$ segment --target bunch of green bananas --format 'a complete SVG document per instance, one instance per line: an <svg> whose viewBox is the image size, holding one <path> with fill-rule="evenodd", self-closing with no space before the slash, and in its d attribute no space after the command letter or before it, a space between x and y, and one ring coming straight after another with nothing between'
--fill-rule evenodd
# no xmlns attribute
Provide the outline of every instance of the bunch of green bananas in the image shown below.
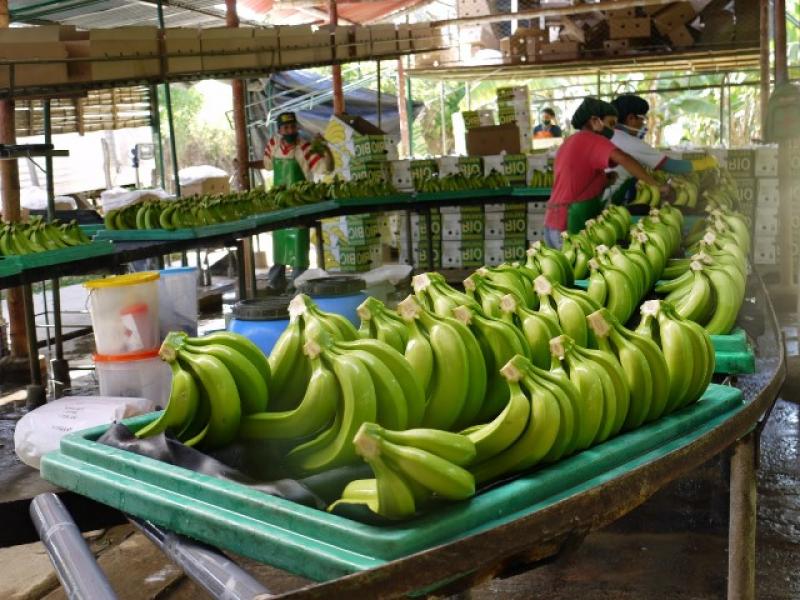
<svg viewBox="0 0 800 600"><path fill-rule="evenodd" d="M452 316L440 316L428 310L418 298L410 295L398 305L398 313L408 325L408 340L404 353L425 393L425 410L420 424L424 427L447 430L459 429L473 424L486 396L488 369L478 341L468 327Z"/></svg>
<svg viewBox="0 0 800 600"><path fill-rule="evenodd" d="M652 207L658 207L661 203L661 195L660 188L657 186L648 184L641 180L637 180L636 185L636 193L634 199L628 204L633 205L648 205Z"/></svg>
<svg viewBox="0 0 800 600"><path fill-rule="evenodd" d="M502 188L511 185L505 175L494 170L487 175L469 175L459 172L437 177L421 178L415 178L414 185L416 191L425 193L436 192L447 192Z"/></svg>
<svg viewBox="0 0 800 600"><path fill-rule="evenodd" d="M651 338L627 329L606 309L600 309L586 318L594 334L595 348L615 358L619 364L630 395L628 410L623 427L627 430L634 429L642 424L659 418L664 414L667 407L670 382L669 373L665 358L660 349Z"/></svg>
<svg viewBox="0 0 800 600"><path fill-rule="evenodd" d="M693 208L697 207L699 191L697 182L684 177L674 176L669 181L675 192L675 198L673 201L673 206L684 206L689 208Z"/></svg>
<svg viewBox="0 0 800 600"><path fill-rule="evenodd" d="M421 428L402 431L388 430L374 423L364 423L353 440L356 451L371 467L375 477L367 480L355 480L346 486L340 499L331 505L329 511L342 504L364 504L376 513L390 519L406 519L416 514L417 506L439 498L449 500L464 500L475 494L475 481L473 475L463 467L474 460L476 453L475 446L466 436L439 430Z"/></svg>
<svg viewBox="0 0 800 600"><path fill-rule="evenodd" d="M572 286L574 283L574 275L573 268L570 262L562 251L550 247L540 240L532 243L530 248L526 251L527 257L525 266L530 270L547 276L548 279L566 286Z"/></svg>
<svg viewBox="0 0 800 600"><path fill-rule="evenodd" d="M716 180L701 193L706 209L715 209L732 210L740 208L740 199L738 194L736 181L725 168L718 168L713 171L716 176Z"/></svg>
<svg viewBox="0 0 800 600"><path fill-rule="evenodd" d="M631 216L627 209L621 206L608 205L598 217L587 221L584 229L574 235L562 231L562 252L572 268L574 279L585 279L589 273L589 261L595 253L596 246L605 245L613 248L617 243L626 239L631 226Z"/></svg>
<svg viewBox="0 0 800 600"><path fill-rule="evenodd" d="M160 356L172 369L172 384L168 403L161 415L136 433L138 437L143 438L168 430L188 446L198 446L208 449L223 447L235 439L239 430L241 416L266 410L271 378L270 368L266 357L255 344L243 336L230 332L217 332L204 337L192 338L182 332L171 332L161 346Z"/></svg>
<svg viewBox="0 0 800 600"><path fill-rule="evenodd" d="M477 457L470 469L478 483L483 483L505 475L531 468L540 463L551 463L570 455L578 449L579 435L587 416L579 390L570 380L548 370L537 367L522 355L515 355L502 367L501 373L509 390L509 399L504 409L491 422L471 428L463 432L476 445Z"/></svg>
<svg viewBox="0 0 800 600"><path fill-rule="evenodd" d="M361 321L358 333L359 337L377 339L389 345L399 352L404 353L409 338L409 328L406 322L394 311L386 307L383 302L373 297L368 297L357 309L357 313Z"/></svg>
<svg viewBox="0 0 800 600"><path fill-rule="evenodd" d="M592 339L592 333L586 322L586 317L602 307L587 293L581 290L567 288L550 279L545 275L540 275L534 282L534 287L539 299L539 305L538 312L557 323L562 332L568 335L580 345L585 347L589 346Z"/></svg>
<svg viewBox="0 0 800 600"><path fill-rule="evenodd" d="M329 186L328 196L332 199L353 198L380 197L397 194L397 190L391 182L369 179L345 181L336 178Z"/></svg>
<svg viewBox="0 0 800 600"><path fill-rule="evenodd" d="M534 170L531 176L531 187L544 187L542 188L552 187L554 180L554 172L551 168L544 171Z"/></svg>
<svg viewBox="0 0 800 600"><path fill-rule="evenodd" d="M73 220L68 223L62 223L57 220L47 222L38 216L33 218L27 223L4 223L0 231L0 256L16 256L42 252L49 250L55 250L68 247L88 244L92 242L80 228L77 221Z"/></svg>
<svg viewBox="0 0 800 600"><path fill-rule="evenodd" d="M538 307L538 299L534 292L532 283L535 278L532 272L506 265L494 268L482 267L465 279L463 284L467 293L481 309L485 315L496 318L500 317L502 313L501 306L502 297L509 294L513 295L527 308L534 309Z"/></svg>
<svg viewBox="0 0 800 600"><path fill-rule="evenodd" d="M700 398L710 382L715 368L715 352L708 333L696 323L682 318L669 303L657 300L651 300L644 303L641 308L642 318L635 332L654 341L660 348L666 363L669 379L668 398L663 414L668 414L692 403Z"/></svg>
<svg viewBox="0 0 800 600"><path fill-rule="evenodd" d="M527 308L512 293L502 297L500 302L501 318L516 327L524 336L530 351L530 360L536 366L542 369L548 369L551 363L550 356L549 340L563 333L559 321L550 314Z"/></svg>
<svg viewBox="0 0 800 600"><path fill-rule="evenodd" d="M296 409L303 399L311 377L311 362L309 356L302 351L308 341L317 341L323 331L335 341L351 341L357 338L357 331L350 321L338 314L321 311L306 294L297 294L289 304L290 322L276 342L269 356L269 362L272 374L272 411L287 411Z"/></svg>

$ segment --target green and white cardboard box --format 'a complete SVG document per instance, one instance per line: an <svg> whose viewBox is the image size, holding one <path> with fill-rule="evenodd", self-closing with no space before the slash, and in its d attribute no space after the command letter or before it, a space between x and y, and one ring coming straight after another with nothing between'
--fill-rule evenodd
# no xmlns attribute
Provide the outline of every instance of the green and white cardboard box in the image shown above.
<svg viewBox="0 0 800 600"><path fill-rule="evenodd" d="M485 251L483 238L478 240L464 240L442 241L442 268L477 268L484 265L484 259Z"/></svg>
<svg viewBox="0 0 800 600"><path fill-rule="evenodd" d="M396 148L391 137L385 134L381 135L362 135L357 133L352 136L353 158L357 160L368 161L384 161L397 159Z"/></svg>
<svg viewBox="0 0 800 600"><path fill-rule="evenodd" d="M501 240L510 237L520 236L525 237L527 230L527 213L523 207L519 208L508 208L502 211L489 211L487 205L487 210L485 214L485 239L490 240ZM507 206L512 207L519 206L516 204Z"/></svg>
<svg viewBox="0 0 800 600"><path fill-rule="evenodd" d="M517 235L498 240L485 240L485 253L484 257L486 265L495 266L502 263L525 262L526 258L526 250L528 246L525 235Z"/></svg>
<svg viewBox="0 0 800 600"><path fill-rule="evenodd" d="M485 223L483 211L483 207L479 206L466 206L464 207L441 207L440 210L442 218L441 225L442 241L473 240L483 240Z"/></svg>
<svg viewBox="0 0 800 600"><path fill-rule="evenodd" d="M350 164L350 179L353 181L359 181L364 180L376 182L385 182L390 181L389 162L385 161L366 161L353 159Z"/></svg>
<svg viewBox="0 0 800 600"><path fill-rule="evenodd" d="M428 249L426 244L420 244L418 245L414 245L412 250L413 258L411 264L416 268L427 270L430 266L428 260ZM442 241L433 241L433 269L438 269L442 268Z"/></svg>
<svg viewBox="0 0 800 600"><path fill-rule="evenodd" d="M421 241L427 241L428 235L426 221L423 215L411 214L411 225L412 241L416 242ZM442 216L437 209L431 209L431 228L434 242L442 239ZM404 226L400 234L405 237Z"/></svg>
<svg viewBox="0 0 800 600"><path fill-rule="evenodd" d="M412 180L413 182L422 181L438 176L438 162L434 159L421 159L419 160L411 160L410 165Z"/></svg>
<svg viewBox="0 0 800 600"><path fill-rule="evenodd" d="M483 169L484 175L489 175L493 171L500 173L505 173L504 160L504 154L499 154L497 155L489 155L483 157Z"/></svg>
<svg viewBox="0 0 800 600"><path fill-rule="evenodd" d="M325 269L330 271L351 272L364 272L377 267L381 265L381 238L375 238L366 243L358 244L335 244L325 248Z"/></svg>
<svg viewBox="0 0 800 600"><path fill-rule="evenodd" d="M397 190L404 192L410 192L414 190L413 179L411 172L411 161L407 159L395 160L389 161L391 177L391 182Z"/></svg>
<svg viewBox="0 0 800 600"><path fill-rule="evenodd" d="M777 177L778 173L778 145L766 145L764 146L759 146L756 150L755 156L754 171L756 177Z"/></svg>
<svg viewBox="0 0 800 600"><path fill-rule="evenodd" d="M322 220L323 239L332 245L337 244L365 244L375 239L380 234L380 224L378 215L369 213L337 217Z"/></svg>
<svg viewBox="0 0 800 600"><path fill-rule="evenodd" d="M546 170L548 165L547 155L507 154L503 158L503 166L505 175L511 185L516 186L525 186L531 184L533 177L533 172L537 170Z"/></svg>
<svg viewBox="0 0 800 600"><path fill-rule="evenodd" d="M729 173L735 178L752 179L755 175L755 155L756 153L754 148L732 148L727 150L725 162L718 159L719 163L726 166Z"/></svg>

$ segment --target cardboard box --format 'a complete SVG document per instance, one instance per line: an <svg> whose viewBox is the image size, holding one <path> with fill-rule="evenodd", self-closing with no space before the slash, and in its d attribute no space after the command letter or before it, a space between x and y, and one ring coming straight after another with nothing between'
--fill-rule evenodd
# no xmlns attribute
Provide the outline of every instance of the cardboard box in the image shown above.
<svg viewBox="0 0 800 600"><path fill-rule="evenodd" d="M483 174L483 159L479 156L462 156L458 158L458 171L464 175L469 177L472 176L479 176Z"/></svg>
<svg viewBox="0 0 800 600"><path fill-rule="evenodd" d="M484 242L481 238L480 240L458 241L443 241L441 256L442 268L476 268L485 265L484 257L485 253Z"/></svg>
<svg viewBox="0 0 800 600"><path fill-rule="evenodd" d="M212 195L211 196L226 194L230 193L229 177L210 177L208 178L185 185L181 184L181 197Z"/></svg>
<svg viewBox="0 0 800 600"><path fill-rule="evenodd" d="M483 163L483 169L484 175L490 175L493 171L499 173L504 173L505 169L504 164L504 154L497 154L495 155L485 155L482 157Z"/></svg>
<svg viewBox="0 0 800 600"><path fill-rule="evenodd" d="M743 178L737 180L737 192L740 205L752 207L756 205L757 193L758 187L756 178L749 178L745 179Z"/></svg>
<svg viewBox="0 0 800 600"><path fill-rule="evenodd" d="M363 48L359 54L360 45L355 44L357 27L353 26L346 26L338 25L335 29L334 34L335 56L336 60L346 60L352 58L364 57L366 52L368 52L368 48Z"/></svg>
<svg viewBox="0 0 800 600"><path fill-rule="evenodd" d="M418 160L411 160L410 165L412 180L416 182L438 176L438 162L434 159L422 159Z"/></svg>
<svg viewBox="0 0 800 600"><path fill-rule="evenodd" d="M408 33L410 34L412 49L415 51L422 51L451 46L443 40L443 33L441 28L437 28L431 27L430 23L415 23L408 26Z"/></svg>
<svg viewBox="0 0 800 600"><path fill-rule="evenodd" d="M201 72L202 68L200 33L198 29L186 28L169 28L164 30L164 43L165 51L168 55L181 54L180 58L167 58L167 73Z"/></svg>
<svg viewBox="0 0 800 600"><path fill-rule="evenodd" d="M410 164L411 160L405 159L403 160L394 160L390 161L391 181L394 187L398 190L408 192L413 191L414 187Z"/></svg>
<svg viewBox="0 0 800 600"><path fill-rule="evenodd" d="M677 48L683 48L691 46L695 43L695 40L688 28L683 25L679 25L673 28L672 28L665 34L670 41L671 45Z"/></svg>
<svg viewBox="0 0 800 600"><path fill-rule="evenodd" d="M386 161L366 161L353 159L350 164L350 180L357 181L365 180L380 183L389 181L391 177L389 169L389 163Z"/></svg>
<svg viewBox="0 0 800 600"><path fill-rule="evenodd" d="M415 268L427 270L432 269L442 269L442 242L433 242L433 261L429 263L428 254L428 248L426 244L422 244L413 248L413 264Z"/></svg>
<svg viewBox="0 0 800 600"><path fill-rule="evenodd" d="M319 29L314 29L308 26L282 26L278 28L279 58L279 65L298 65L329 61L333 55L333 49L330 42L330 32L327 28Z"/></svg>
<svg viewBox="0 0 800 600"><path fill-rule="evenodd" d="M22 64L14 66L14 87L21 87L47 85L68 82L68 76L67 65L64 61L38 64ZM47 59L67 59L67 51L65 45L59 42L51 42L49 43L13 43L0 45L0 60ZM7 88L11 87L11 66L0 66L0 88Z"/></svg>
<svg viewBox="0 0 800 600"><path fill-rule="evenodd" d="M773 208L777 209L779 205L779 180L776 178L758 178L757 199L757 205L760 209L762 206L766 208Z"/></svg>
<svg viewBox="0 0 800 600"><path fill-rule="evenodd" d="M104 29L93 29L89 30L89 41L109 41L132 40L145 40L156 41L159 37L159 28L146 26L126 26Z"/></svg>
<svg viewBox="0 0 800 600"><path fill-rule="evenodd" d="M460 114L466 129L482 126L490 126L495 124L495 118L494 111L490 110L478 110L474 111L462 111Z"/></svg>
<svg viewBox="0 0 800 600"><path fill-rule="evenodd" d="M608 19L610 39L639 38L649 38L651 35L651 21L650 17L645 17L623 18L615 17Z"/></svg>
<svg viewBox="0 0 800 600"><path fill-rule="evenodd" d="M755 150L748 148L739 148L737 149L728 149L725 163L720 162L720 164L725 164L729 172L733 177L740 178L753 178L755 174Z"/></svg>
<svg viewBox="0 0 800 600"><path fill-rule="evenodd" d="M758 177L777 177L778 173L778 146L761 146L756 149L754 168L755 175Z"/></svg>
<svg viewBox="0 0 800 600"><path fill-rule="evenodd" d="M411 214L412 241L417 242L427 242L428 238L428 233L426 220L423 215L415 214ZM435 207L431 211L431 230L434 242L440 242L442 239L442 216Z"/></svg>
<svg viewBox="0 0 800 600"><path fill-rule="evenodd" d="M626 39L621 39L619 40L605 40L603 43L603 47L607 56L618 56L627 54L631 51L630 40Z"/></svg>
<svg viewBox="0 0 800 600"><path fill-rule="evenodd" d="M496 99L498 103L509 102L520 102L527 106L530 102L529 86L506 86L496 88Z"/></svg>
<svg viewBox="0 0 800 600"><path fill-rule="evenodd" d="M279 65L279 55L278 32L276 28L253 29L253 46L256 50L256 62L259 67L268 68L272 68Z"/></svg>
<svg viewBox="0 0 800 600"><path fill-rule="evenodd" d="M42 26L6 28L0 30L0 44L25 44L50 43L62 41L62 27L58 25L46 25Z"/></svg>
<svg viewBox="0 0 800 600"><path fill-rule="evenodd" d="M653 19L656 29L663 35L669 35L673 29L682 28L696 17L696 12L690 2L675 2L657 13Z"/></svg>
<svg viewBox="0 0 800 600"><path fill-rule="evenodd" d="M549 61L572 60L580 58L581 54L581 44L577 42L565 41L561 41L543 44L538 48L536 57L538 61L545 62Z"/></svg>
<svg viewBox="0 0 800 600"><path fill-rule="evenodd" d="M110 61L95 61L91 62L92 79L96 81L103 80L130 79L157 77L161 74L161 62L159 58L139 58L158 55L159 51L157 40L133 39L125 39L121 40L90 40L89 49L92 58L126 57L128 60ZM133 59L129 57L138 57Z"/></svg>
<svg viewBox="0 0 800 600"><path fill-rule="evenodd" d="M377 215L368 213L364 214L336 217L322 220L323 241L326 245L332 247L338 245L359 245L371 243L380 236L379 220Z"/></svg>
<svg viewBox="0 0 800 600"><path fill-rule="evenodd" d="M382 254L380 239L375 239L363 244L344 244L333 246L325 249L325 270L339 272L365 272L380 266Z"/></svg>
<svg viewBox="0 0 800 600"><path fill-rule="evenodd" d="M215 28L202 29L200 34L201 48L204 55L202 59L202 71L230 71L242 69L255 69L258 65L255 40L252 28L233 28L221 27ZM226 52L231 54L212 56L205 56L205 53Z"/></svg>
<svg viewBox="0 0 800 600"><path fill-rule="evenodd" d="M777 264L777 244L773 241L768 241L756 240L754 245L753 254L754 263L760 265L772 265Z"/></svg>
<svg viewBox="0 0 800 600"><path fill-rule="evenodd" d="M481 206L476 207L441 207L441 235L443 241L474 240L484 240L484 214Z"/></svg>
<svg viewBox="0 0 800 600"><path fill-rule="evenodd" d="M392 56L397 55L398 51L397 31L394 24L375 24L365 28L359 29L365 29L369 32L371 41L371 54L375 56Z"/></svg>
<svg viewBox="0 0 800 600"><path fill-rule="evenodd" d="M523 186L527 185L528 179L528 166L527 155L523 154L506 154L503 161L504 167L504 171L506 178L512 186Z"/></svg>
<svg viewBox="0 0 800 600"><path fill-rule="evenodd" d="M466 132L466 144L468 155L483 156L503 153L518 154L520 150L520 128L515 124L507 124L474 128Z"/></svg>
<svg viewBox="0 0 800 600"><path fill-rule="evenodd" d="M87 82L92 81L93 77L92 65L91 61L67 62L67 73L68 81L74 83ZM69 58L91 58L90 43L87 39L86 41L72 41L64 42L65 49Z"/></svg>

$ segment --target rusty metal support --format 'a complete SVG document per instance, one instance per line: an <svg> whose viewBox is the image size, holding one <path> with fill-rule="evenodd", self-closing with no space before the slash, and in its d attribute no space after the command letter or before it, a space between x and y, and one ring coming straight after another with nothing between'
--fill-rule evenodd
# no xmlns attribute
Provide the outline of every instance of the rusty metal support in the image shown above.
<svg viewBox="0 0 800 600"><path fill-rule="evenodd" d="M770 6L770 0L760 0L760 55L759 60L760 82L760 102L761 132L760 136L762 140L766 140L767 106L771 89L770 82L771 77L770 66L770 39L769 30L770 14L769 10Z"/></svg>
<svg viewBox="0 0 800 600"><path fill-rule="evenodd" d="M21 288L10 288L6 294L10 325L10 347L12 356L25 358L28 354L25 321L24 296ZM0 189L2 193L2 214L3 220L12 222L20 220L20 189L18 163L16 160L2 160L0 164ZM16 144L15 109L15 102L11 100L0 100L0 143L7 144ZM6 28L10 26L8 0L0 0L0 28Z"/></svg>
<svg viewBox="0 0 800 600"><path fill-rule="evenodd" d="M788 80L787 55L786 9L786 4L785 0L774 0L774 29L775 51L775 82L776 86Z"/></svg>
<svg viewBox="0 0 800 600"><path fill-rule="evenodd" d="M333 114L341 114L345 112L345 107L342 83L341 65L335 64L331 66L332 78L333 104ZM336 0L329 0L329 20L332 30L338 25L338 12Z"/></svg>
<svg viewBox="0 0 800 600"><path fill-rule="evenodd" d="M755 453L754 435L750 434L734 444L730 467L730 494L728 587L727 596L728 600L755 600L755 553L757 513L756 504Z"/></svg>
<svg viewBox="0 0 800 600"><path fill-rule="evenodd" d="M399 122L400 126L401 146L402 151L405 158L410 158L411 154L410 133L410 127L408 112L406 77L402 58L397 58L397 76L398 80L397 85L397 95Z"/></svg>
<svg viewBox="0 0 800 600"><path fill-rule="evenodd" d="M627 9L640 7L664 5L669 3L673 0L614 0L588 4L567 5L563 6L546 8L538 8L518 11L513 13L497 13L436 21L431 23L433 26L464 25L477 25L502 22L537 19L541 17L558 17L592 13L609 10Z"/></svg>

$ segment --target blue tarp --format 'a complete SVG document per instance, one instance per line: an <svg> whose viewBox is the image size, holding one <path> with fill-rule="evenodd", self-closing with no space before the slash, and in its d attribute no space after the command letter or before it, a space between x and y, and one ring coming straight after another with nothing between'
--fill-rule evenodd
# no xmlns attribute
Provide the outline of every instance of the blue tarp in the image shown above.
<svg viewBox="0 0 800 600"><path fill-rule="evenodd" d="M278 73L271 76L270 81L271 85L265 89L265 94L271 90L274 104L273 115L277 114L281 104L294 101L303 96L331 93L332 79L309 71L299 70ZM296 111L302 128L311 133L323 132L333 113L332 97L324 94L321 99L302 104ZM378 124L377 111L377 95L375 91L365 88L345 89L344 95L345 103L345 111L348 115L359 116L376 125ZM381 93L381 128L390 135L399 136L399 118L396 95ZM421 111L424 105L420 101L413 103L414 118Z"/></svg>

